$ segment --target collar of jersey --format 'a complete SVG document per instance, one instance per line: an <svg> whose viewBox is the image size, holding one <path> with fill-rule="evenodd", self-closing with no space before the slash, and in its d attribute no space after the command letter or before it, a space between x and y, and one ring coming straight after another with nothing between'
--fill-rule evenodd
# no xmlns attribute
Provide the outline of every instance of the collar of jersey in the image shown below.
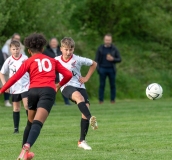
<svg viewBox="0 0 172 160"><path fill-rule="evenodd" d="M22 54L19 54L21 55L17 58L15 58L12 54L12 58L15 60L19 60L22 56Z"/></svg>
<svg viewBox="0 0 172 160"><path fill-rule="evenodd" d="M61 60L66 63L70 61L72 59L73 55L73 53L70 58L66 61L63 59L63 56L61 56Z"/></svg>

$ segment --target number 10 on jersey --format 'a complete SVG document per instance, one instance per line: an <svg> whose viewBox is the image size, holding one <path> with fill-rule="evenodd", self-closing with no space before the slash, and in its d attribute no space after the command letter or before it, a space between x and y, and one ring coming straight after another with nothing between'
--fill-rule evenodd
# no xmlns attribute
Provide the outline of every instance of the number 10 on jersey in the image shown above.
<svg viewBox="0 0 172 160"><path fill-rule="evenodd" d="M50 60L46 58L42 59L43 60L39 59L35 59L36 63L37 61L38 67L39 72L43 72L42 71L48 72L52 70L52 65ZM47 64L45 67L46 62Z"/></svg>

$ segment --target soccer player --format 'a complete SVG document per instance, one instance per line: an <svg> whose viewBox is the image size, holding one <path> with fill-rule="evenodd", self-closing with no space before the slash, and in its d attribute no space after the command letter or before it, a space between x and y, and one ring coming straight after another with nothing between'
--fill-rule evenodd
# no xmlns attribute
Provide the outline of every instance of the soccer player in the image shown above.
<svg viewBox="0 0 172 160"><path fill-rule="evenodd" d="M30 84L29 74L27 73L25 73L14 85L10 87L10 92L12 95L13 113L14 131L14 133L19 133L19 129L20 113L20 102L22 99L24 107L26 109L26 113L27 113L28 107L27 101L29 82ZM20 42L13 40L10 44L10 51L12 55L11 56L7 58L2 67L0 73L0 78L2 82L3 86L6 83L5 76L6 73L9 73L9 77L12 77L20 67L24 61L25 61L29 58L25 55L21 54L20 49Z"/></svg>
<svg viewBox="0 0 172 160"><path fill-rule="evenodd" d="M29 73L30 77L30 84L28 94L28 119L26 127L24 132L22 150L17 160L29 160L34 157L34 153L30 152L29 153L30 149L35 142L39 135L42 127L44 123L50 112L55 100L56 91L62 86L70 80L72 76L72 73L64 67L57 61L54 59L42 54L43 48L46 44L46 40L42 34L34 33L25 38L24 43L32 57L31 57L23 63L19 69L5 84L0 91L0 93L3 93L27 72ZM56 86L55 81L56 76L55 72L57 71L63 75L63 78Z"/></svg>
<svg viewBox="0 0 172 160"><path fill-rule="evenodd" d="M70 99L75 102L78 106L78 107L82 114L81 123L81 127L80 138L78 142L78 147L82 148L86 150L91 150L91 147L86 143L85 138L87 134L89 126L89 122L93 129L97 129L98 128L97 124L96 117L92 116L88 108L90 104L88 98L84 83L88 81L95 70L97 65L93 60L75 55L74 53L73 55L75 44L75 43L73 39L69 37L66 37L61 40L61 49L62 55L54 58L57 60L65 67L73 73L73 76L71 80L60 89L62 93L65 97ZM82 77L81 74L80 70L83 65L90 66L89 70L85 77ZM63 74L59 74L60 81L63 77Z"/></svg>

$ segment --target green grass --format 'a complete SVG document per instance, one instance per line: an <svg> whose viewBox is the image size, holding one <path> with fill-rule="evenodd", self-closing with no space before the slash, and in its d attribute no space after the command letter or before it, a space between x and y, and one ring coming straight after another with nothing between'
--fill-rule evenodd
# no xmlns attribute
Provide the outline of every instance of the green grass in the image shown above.
<svg viewBox="0 0 172 160"><path fill-rule="evenodd" d="M102 105L100 105L95 102L91 104L91 113L97 117L99 126L98 130L94 131L90 128L87 138L88 144L92 147L92 151L85 151L77 147L77 142L79 137L80 127L80 114L77 106L73 105L70 107L65 106L61 103L60 103L53 107L52 111L45 124L38 139L31 150L35 153L35 160L102 160L171 160L172 156L172 126L171 128L172 120L172 114L171 99L164 100L163 98L157 101L143 100L119 100L116 104L112 105L108 102ZM12 109L3 106L1 101L0 106L0 160L9 160L16 159L20 152L21 146L22 134L26 121L26 117L23 108L21 114L20 133L16 135L13 134Z"/></svg>

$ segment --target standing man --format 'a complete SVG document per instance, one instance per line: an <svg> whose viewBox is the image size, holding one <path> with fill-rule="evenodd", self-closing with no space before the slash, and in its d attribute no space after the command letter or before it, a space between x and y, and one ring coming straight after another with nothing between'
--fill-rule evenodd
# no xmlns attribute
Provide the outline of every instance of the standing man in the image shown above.
<svg viewBox="0 0 172 160"><path fill-rule="evenodd" d="M54 37L50 39L49 43L43 53L44 54L52 58L54 58L61 55L62 54L60 50L60 48L58 44L58 40ZM62 95L65 103L65 105L70 105L69 99L68 99ZM56 77L55 81L56 85L59 81L59 73L56 73Z"/></svg>
<svg viewBox="0 0 172 160"><path fill-rule="evenodd" d="M106 79L107 75L109 77L110 87L110 91L111 95L110 99L111 103L115 103L116 91L115 81L116 77L116 63L122 62L121 61L121 57L119 52L117 48L112 43L112 35L110 34L106 34L104 37L104 44L100 45L97 50L96 55L95 61L96 61L98 65L97 69L99 76L100 85L99 86L99 103L102 104L104 100L104 92Z"/></svg>

